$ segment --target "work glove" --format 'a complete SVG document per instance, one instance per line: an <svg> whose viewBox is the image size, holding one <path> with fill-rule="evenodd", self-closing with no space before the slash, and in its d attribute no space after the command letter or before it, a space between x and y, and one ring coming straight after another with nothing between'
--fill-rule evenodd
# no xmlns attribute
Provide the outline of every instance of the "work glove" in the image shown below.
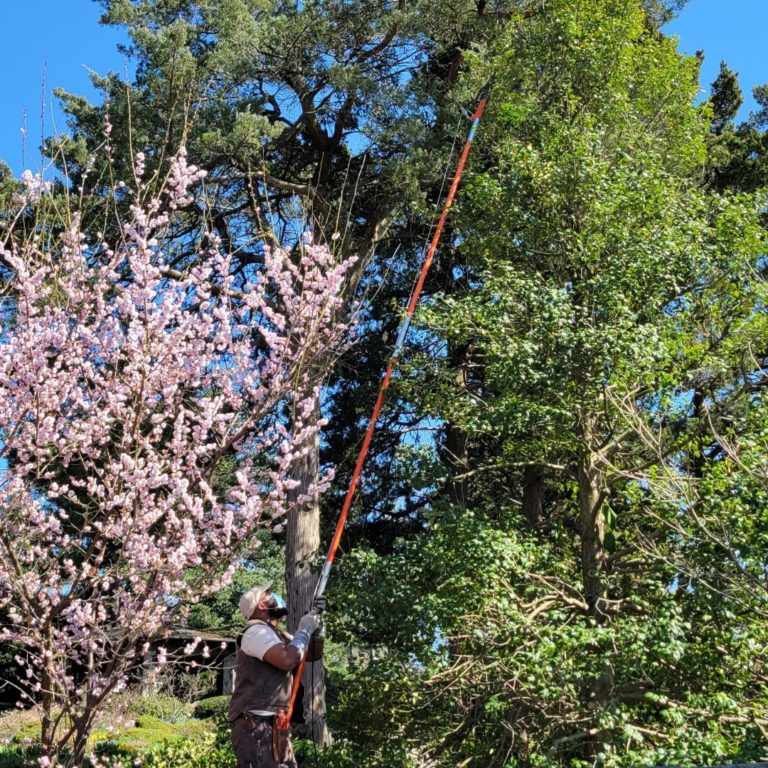
<svg viewBox="0 0 768 768"><path fill-rule="evenodd" d="M297 648L302 656L305 654L311 637L322 621L319 614L310 612L304 615L300 620L290 644Z"/></svg>
<svg viewBox="0 0 768 768"><path fill-rule="evenodd" d="M326 636L326 627L324 621L321 616L318 626L313 633L312 638L315 641L324 641Z"/></svg>
<svg viewBox="0 0 768 768"><path fill-rule="evenodd" d="M300 632L305 632L309 635L313 634L322 621L319 614L311 612L304 615L300 620L297 628L296 635Z"/></svg>
<svg viewBox="0 0 768 768"><path fill-rule="evenodd" d="M327 607L327 603L325 595L319 595L315 597L314 596L311 606L310 612L320 615L325 611Z"/></svg>

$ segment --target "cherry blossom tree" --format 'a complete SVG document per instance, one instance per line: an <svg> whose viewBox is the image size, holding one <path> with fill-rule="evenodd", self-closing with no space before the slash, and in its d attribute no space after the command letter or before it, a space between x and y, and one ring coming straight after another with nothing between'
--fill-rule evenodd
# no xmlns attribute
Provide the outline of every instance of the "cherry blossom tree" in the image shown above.
<svg viewBox="0 0 768 768"><path fill-rule="evenodd" d="M337 262L329 249L306 240L288 250L264 246L262 263L245 278L233 276L231 258L212 232L202 239L193 268L180 273L167 267L169 232L178 209L205 203L198 191L206 174L188 163L182 148L173 160L161 191L142 181L144 158L137 156L134 190L120 183L113 193L126 210L115 241L88 230L73 213L57 235L40 226L19 242L14 220L7 221L0 239L0 258L11 274L0 339L0 616L0 641L14 645L23 672L25 701L41 710L43 765L81 763L95 718L110 692L118 691L180 607L221 588L233 572L242 553L254 545L256 529L284 516L291 504L305 503L289 477L321 428L314 405L327 368L344 343L347 327L338 320L341 290L350 261ZM27 174L18 216L28 216L52 193L40 178ZM321 492L330 478L324 476L309 493Z"/></svg>

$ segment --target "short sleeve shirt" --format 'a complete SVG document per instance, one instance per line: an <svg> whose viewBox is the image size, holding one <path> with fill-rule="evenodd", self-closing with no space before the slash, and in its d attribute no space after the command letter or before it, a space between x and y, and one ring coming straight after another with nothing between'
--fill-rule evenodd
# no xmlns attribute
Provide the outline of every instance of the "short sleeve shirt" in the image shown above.
<svg viewBox="0 0 768 768"><path fill-rule="evenodd" d="M264 656L273 646L285 644L277 632L268 625L261 623L250 625L241 638L241 647L244 653L257 658L261 661L264 661Z"/></svg>

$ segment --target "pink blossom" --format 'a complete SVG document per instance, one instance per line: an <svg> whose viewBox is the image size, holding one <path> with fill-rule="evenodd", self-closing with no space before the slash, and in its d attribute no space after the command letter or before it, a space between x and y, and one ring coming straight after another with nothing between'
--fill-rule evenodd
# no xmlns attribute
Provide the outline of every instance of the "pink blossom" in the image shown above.
<svg viewBox="0 0 768 768"><path fill-rule="evenodd" d="M171 163L166 189L151 198L142 186L144 157L136 155L134 200L148 200L131 208L119 241L105 244L102 232L88 233L75 215L56 244L0 238L3 259L13 270L14 321L0 335L0 459L9 462L0 479L0 606L7 616L0 638L22 649L28 693L39 691L43 680L52 692L49 705L75 721L104 694L119 688L130 669L141 663L180 607L223 587L241 556L258 545L258 528L279 520L293 503L291 474L321 429L315 403L330 363L343 346L347 328L340 321L341 293L350 261L337 262L327 247L306 241L295 259L279 248L265 248L263 265L246 286L236 282L231 257L211 234L192 267L179 278L168 280L164 252L173 247L168 230L176 209L190 204L205 173L191 164L182 148ZM60 745L47 744L46 757L56 762ZM328 473L309 491L313 495L328 487ZM157 662L168 658L160 647Z"/></svg>
<svg viewBox="0 0 768 768"><path fill-rule="evenodd" d="M42 195L50 191L52 186L51 181L45 181L40 173L32 174L31 170L25 170L22 174L22 180L24 183L26 195L26 202L33 203L37 203Z"/></svg>
<svg viewBox="0 0 768 768"><path fill-rule="evenodd" d="M142 151L135 154L134 163L134 177L137 182L143 178L145 170L145 155Z"/></svg>

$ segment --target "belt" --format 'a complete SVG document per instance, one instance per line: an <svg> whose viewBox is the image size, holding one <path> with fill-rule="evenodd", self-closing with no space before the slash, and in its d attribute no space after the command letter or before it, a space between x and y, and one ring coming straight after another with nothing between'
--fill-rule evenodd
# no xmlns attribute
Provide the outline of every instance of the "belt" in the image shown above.
<svg viewBox="0 0 768 768"><path fill-rule="evenodd" d="M242 712L234 719L236 720L241 718L255 722L273 722L275 715L258 715L253 713L247 712Z"/></svg>

